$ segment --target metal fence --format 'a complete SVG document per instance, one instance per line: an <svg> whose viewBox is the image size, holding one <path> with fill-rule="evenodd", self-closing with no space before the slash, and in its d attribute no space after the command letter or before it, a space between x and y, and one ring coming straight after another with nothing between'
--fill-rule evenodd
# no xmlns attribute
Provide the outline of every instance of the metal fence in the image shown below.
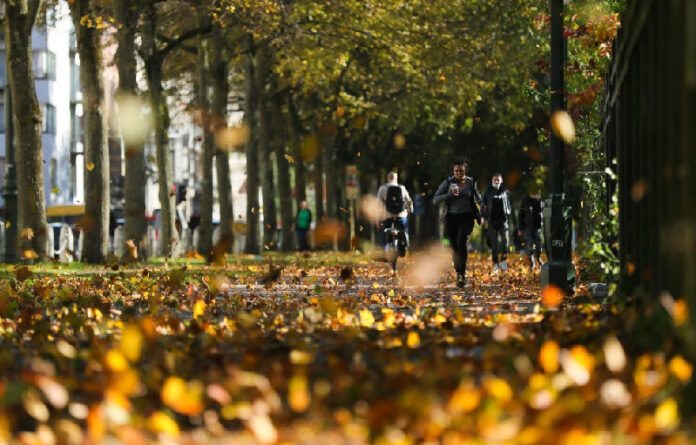
<svg viewBox="0 0 696 445"><path fill-rule="evenodd" d="M655 297L667 291L676 298L689 297L691 310L696 309L696 37L696 0L631 0L622 19L622 27L614 47L614 59L611 67L603 109L602 143L610 167L619 173L617 183L610 180L609 191L618 186L619 206L619 251L625 288L634 293Z"/></svg>

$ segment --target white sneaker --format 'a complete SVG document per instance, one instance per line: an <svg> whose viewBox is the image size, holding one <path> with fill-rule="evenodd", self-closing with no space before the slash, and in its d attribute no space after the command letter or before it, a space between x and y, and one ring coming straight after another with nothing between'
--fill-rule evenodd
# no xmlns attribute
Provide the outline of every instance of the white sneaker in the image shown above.
<svg viewBox="0 0 696 445"><path fill-rule="evenodd" d="M495 263L493 267L493 269L491 273L492 275L496 275L500 270L500 265L499 267L498 263Z"/></svg>
<svg viewBox="0 0 696 445"><path fill-rule="evenodd" d="M503 260L501 263L500 267L502 271L507 271L508 269L506 260Z"/></svg>

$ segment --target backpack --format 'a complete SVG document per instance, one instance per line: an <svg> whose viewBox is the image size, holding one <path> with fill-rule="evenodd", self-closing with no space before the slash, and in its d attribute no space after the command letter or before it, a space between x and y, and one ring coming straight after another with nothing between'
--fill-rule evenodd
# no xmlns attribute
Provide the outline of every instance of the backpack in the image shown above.
<svg viewBox="0 0 696 445"><path fill-rule="evenodd" d="M397 185L390 185L387 189L386 199L385 206L386 204L386 209L389 213L397 215L398 214L405 210L406 206L401 187Z"/></svg>

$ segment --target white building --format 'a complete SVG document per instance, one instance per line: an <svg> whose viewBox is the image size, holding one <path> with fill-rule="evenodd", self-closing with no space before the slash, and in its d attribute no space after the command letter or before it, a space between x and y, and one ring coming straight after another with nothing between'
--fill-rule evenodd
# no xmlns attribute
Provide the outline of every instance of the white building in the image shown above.
<svg viewBox="0 0 696 445"><path fill-rule="evenodd" d="M55 205L84 204L84 147L82 97L80 84L79 59L73 25L65 3L58 3L59 10L47 13L45 29L34 29L32 37L33 59L37 97L42 109L44 134L42 138L44 167L45 200L47 208ZM194 210L194 194L201 176L198 170L200 152L200 128L193 123L192 116L173 100L171 104L170 151L174 182L179 185L186 184L188 191L187 204L179 206L185 218L189 218ZM120 217L123 204L122 188L125 171L125 159L123 146L120 140L111 138L109 143L110 169L112 188L112 207ZM230 166L235 215L246 215L246 195L243 189L245 178L245 156L241 153L230 153ZM5 175L5 119L4 94L7 82L4 36L0 33L0 133L0 189ZM147 214L152 216L160 207L158 195L154 144L150 143L145 146L148 177L146 195ZM113 97L118 81L117 68L112 65L105 69L106 110L113 110ZM214 221L219 221L219 208L217 204L217 186L215 185L215 194ZM107 58L113 55L113 48L106 48L104 52ZM0 208L4 205L0 195Z"/></svg>

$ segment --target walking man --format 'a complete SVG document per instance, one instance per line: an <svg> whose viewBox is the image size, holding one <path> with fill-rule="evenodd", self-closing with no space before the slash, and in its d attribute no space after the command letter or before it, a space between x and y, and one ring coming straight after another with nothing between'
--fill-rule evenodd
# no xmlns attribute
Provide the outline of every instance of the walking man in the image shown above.
<svg viewBox="0 0 696 445"><path fill-rule="evenodd" d="M512 207L508 190L503 185L503 179L501 173L496 173L492 178L491 184L485 191L483 197L483 216L488 224L487 237L491 248L493 265L492 274L507 270L507 262L506 262L509 238L509 227L512 217Z"/></svg>
<svg viewBox="0 0 696 445"><path fill-rule="evenodd" d="M520 204L518 219L519 225L518 235L523 239L525 246L525 251L530 260L532 270L541 268L541 262L540 258L541 248L542 210L543 207L539 192L536 188L532 188Z"/></svg>

